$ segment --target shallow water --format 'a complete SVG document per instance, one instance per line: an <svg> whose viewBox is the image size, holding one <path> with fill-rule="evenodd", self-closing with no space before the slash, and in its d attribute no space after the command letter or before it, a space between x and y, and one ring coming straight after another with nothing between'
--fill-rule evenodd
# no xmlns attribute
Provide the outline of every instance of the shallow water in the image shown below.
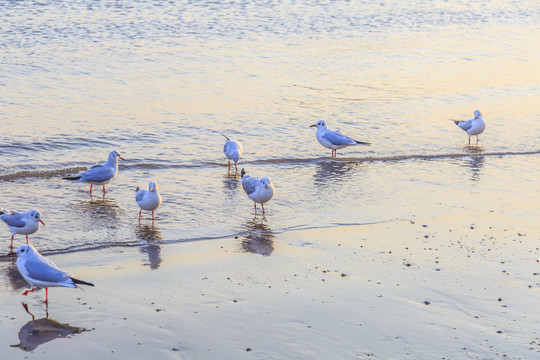
<svg viewBox="0 0 540 360"><path fill-rule="evenodd" d="M141 247L141 261L152 269L160 268L162 249L171 243L241 237L243 251L272 255L272 243L252 241L260 235L269 240L295 229L311 229L417 219L460 213L475 215L493 211L531 226L538 216L535 181L539 174L535 163L540 151L540 115L538 74L540 7L537 1L514 2L422 1L417 3L325 1L230 2L74 1L70 2L2 1L0 29L0 105L1 207L22 211L37 207L47 225L29 239L44 255L96 249L120 249L125 246ZM277 195L266 205L267 215L254 217L252 202L245 196L234 170L229 171L222 150L225 134L244 143L245 154L238 165L253 175L272 177ZM66 183L61 177L104 161L114 148L126 159L104 196L98 186L90 196L87 185ZM372 146L340 149L336 160L315 140L315 129L308 127L319 119ZM133 189L146 186L150 180L158 182L164 201L153 224L147 214L139 226ZM488 126L479 143L467 146L467 136L448 119L471 119L476 108L482 112ZM8 228L0 223L6 242L10 240ZM5 255L0 256L5 265L12 261ZM16 245L25 241L18 235Z"/></svg>
<svg viewBox="0 0 540 360"><path fill-rule="evenodd" d="M412 216L392 207L366 213L366 207L423 182L446 183L449 178L487 186L505 179L482 176L489 164L506 157L510 163L539 154L538 48L529 46L538 39L539 5L534 1L515 4L424 1L411 7L400 3L302 2L247 3L181 2L168 3L107 1L98 3L85 1L49 3L27 1L3 3L2 74L0 84L4 90L0 114L3 130L0 135L2 207L18 210L39 208L48 226L33 236L40 249L52 251L141 243L135 221L137 210L131 190L154 180L160 185L164 200L155 225L161 231L160 241L181 241L227 236L244 231L253 211L237 180L225 167L222 133L244 142L245 153L240 165L253 175L272 176L278 193L268 205L267 223L277 232L297 227L315 227L338 223L363 223ZM104 198L98 190L90 197L87 186L67 183L59 178L104 160L111 149L117 149L126 159ZM311 124L320 119L373 146L341 149L337 159L329 159L330 151L317 144ZM447 119L469 119L476 108L482 111L488 127L477 146L466 146L468 136ZM433 163L452 164L448 172L432 171ZM469 165L476 176L464 176L462 169ZM413 180L402 171L416 167Z"/></svg>

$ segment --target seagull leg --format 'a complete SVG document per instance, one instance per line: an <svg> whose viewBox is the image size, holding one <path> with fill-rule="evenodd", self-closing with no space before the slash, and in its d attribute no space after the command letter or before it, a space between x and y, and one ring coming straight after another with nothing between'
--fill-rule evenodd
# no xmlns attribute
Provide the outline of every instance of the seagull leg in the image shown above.
<svg viewBox="0 0 540 360"><path fill-rule="evenodd" d="M255 216L257 213L256 202L255 204L254 202Z"/></svg>
<svg viewBox="0 0 540 360"><path fill-rule="evenodd" d="M13 245L14 235L12 235L11 242L11 243L10 247L13 248Z"/></svg>
<svg viewBox="0 0 540 360"><path fill-rule="evenodd" d="M26 240L27 244L29 243L28 240L28 233L26 236Z"/></svg>
<svg viewBox="0 0 540 360"><path fill-rule="evenodd" d="M264 205L262 202L261 205L263 212L263 216L265 214Z"/></svg>
<svg viewBox="0 0 540 360"><path fill-rule="evenodd" d="M93 184L91 184L90 189L90 193L92 193L92 190Z"/></svg>
<svg viewBox="0 0 540 360"><path fill-rule="evenodd" d="M26 296L29 294L29 293L34 291L35 290L33 287L29 290L27 290L21 295Z"/></svg>
<svg viewBox="0 0 540 360"><path fill-rule="evenodd" d="M470 144L470 139L471 137L469 135L469 146Z"/></svg>
<svg viewBox="0 0 540 360"><path fill-rule="evenodd" d="M46 304L48 304L48 288L45 288L46 296L46 298L44 302Z"/></svg>
<svg viewBox="0 0 540 360"><path fill-rule="evenodd" d="M479 141L478 135L476 135L476 136L477 140L477 144Z"/></svg>
<svg viewBox="0 0 540 360"><path fill-rule="evenodd" d="M154 219L154 212L152 209L152 222Z"/></svg>
<svg viewBox="0 0 540 360"><path fill-rule="evenodd" d="M106 193L105 186L105 184L103 184L103 193Z"/></svg>
<svg viewBox="0 0 540 360"><path fill-rule="evenodd" d="M139 213L139 224L141 219L142 208Z"/></svg>
<svg viewBox="0 0 540 360"><path fill-rule="evenodd" d="M230 159L228 159L228 165L230 169Z"/></svg>

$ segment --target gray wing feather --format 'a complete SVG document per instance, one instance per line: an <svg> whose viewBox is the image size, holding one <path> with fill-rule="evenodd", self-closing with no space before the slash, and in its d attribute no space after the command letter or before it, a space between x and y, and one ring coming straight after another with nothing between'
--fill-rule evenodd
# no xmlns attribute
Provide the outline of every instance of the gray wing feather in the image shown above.
<svg viewBox="0 0 540 360"><path fill-rule="evenodd" d="M243 177L242 180L242 184L244 191L248 194L249 194L253 193L256 189L257 184L258 182L258 178L250 177Z"/></svg>
<svg viewBox="0 0 540 360"><path fill-rule="evenodd" d="M110 180L112 176L112 172L110 168L102 165L98 165L91 168L85 172L81 174L81 179L82 181L86 181L103 182Z"/></svg>
<svg viewBox="0 0 540 360"><path fill-rule="evenodd" d="M136 192L135 197L135 198L137 202L142 200L145 194L145 191L141 190L140 190Z"/></svg>
<svg viewBox="0 0 540 360"><path fill-rule="evenodd" d="M473 119L466 121L461 121L457 123L458 126L465 131L467 131L471 128L473 123Z"/></svg>
<svg viewBox="0 0 540 360"><path fill-rule="evenodd" d="M49 282L64 282L69 276L64 272L60 270L50 262L45 262L40 259L27 259L25 263L25 269L30 277L35 280Z"/></svg>
<svg viewBox="0 0 540 360"><path fill-rule="evenodd" d="M349 145L357 143L351 138L345 135L331 130L328 130L324 133L323 138L335 145Z"/></svg>
<svg viewBox="0 0 540 360"><path fill-rule="evenodd" d="M19 228L23 228L26 224L26 223L20 213L14 212L10 214L3 214L1 217L4 222L9 226Z"/></svg>

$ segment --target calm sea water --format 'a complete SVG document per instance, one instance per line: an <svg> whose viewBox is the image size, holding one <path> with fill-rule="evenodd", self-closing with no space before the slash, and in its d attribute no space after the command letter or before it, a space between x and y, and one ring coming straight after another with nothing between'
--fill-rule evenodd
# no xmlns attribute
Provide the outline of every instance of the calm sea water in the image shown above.
<svg viewBox="0 0 540 360"><path fill-rule="evenodd" d="M378 1L164 1L0 1L0 157L0 206L14 210L40 209L47 226L29 238L42 253L54 253L126 246L141 246L141 260L159 268L160 253L168 243L230 237L271 239L290 230L419 218L458 212L478 213L516 207L535 197L540 128L539 82L540 4L536 1ZM254 217L253 205L243 192L237 175L227 170L221 133L243 142L245 153L239 164L254 176L271 176L276 188L276 196L266 205L267 215ZM104 197L98 187L91 196L86 185L68 183L60 177L106 160L109 151L118 150L126 160ZM373 145L339 150L337 159L330 159L330 150L318 145L311 124L324 119L332 127ZM147 186L149 181L158 182L164 201L153 224L147 215L139 227L133 189ZM467 146L467 136L448 119L470 119L475 109L482 111L488 127L477 145ZM272 246L247 247L243 250L271 254ZM10 234L6 226L0 224L7 253ZM537 212L530 209L531 221Z"/></svg>

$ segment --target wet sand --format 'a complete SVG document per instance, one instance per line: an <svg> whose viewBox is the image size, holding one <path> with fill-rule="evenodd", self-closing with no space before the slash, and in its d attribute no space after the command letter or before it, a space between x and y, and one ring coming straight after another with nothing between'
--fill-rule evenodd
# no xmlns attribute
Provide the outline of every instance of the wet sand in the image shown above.
<svg viewBox="0 0 540 360"><path fill-rule="evenodd" d="M80 329L66 338L66 328L51 339L34 331L33 351L7 346L19 344L19 330L32 319L20 303L25 302L36 319L46 317L43 290L23 298L16 270L7 262L1 263L10 283L2 289L0 301L3 311L0 329L1 345L8 359L66 359L75 356L81 359L111 358L215 359L352 359L457 359L496 358L529 359L540 355L539 319L537 308L540 285L538 227L520 223L519 219L487 213L396 221L375 224L292 231L275 234L262 231L249 237L161 245L151 242L140 248L114 248L52 256L52 260L74 276L95 283L95 288L74 289L54 288L50 290L49 318ZM141 254L149 256L145 264L141 263Z"/></svg>

